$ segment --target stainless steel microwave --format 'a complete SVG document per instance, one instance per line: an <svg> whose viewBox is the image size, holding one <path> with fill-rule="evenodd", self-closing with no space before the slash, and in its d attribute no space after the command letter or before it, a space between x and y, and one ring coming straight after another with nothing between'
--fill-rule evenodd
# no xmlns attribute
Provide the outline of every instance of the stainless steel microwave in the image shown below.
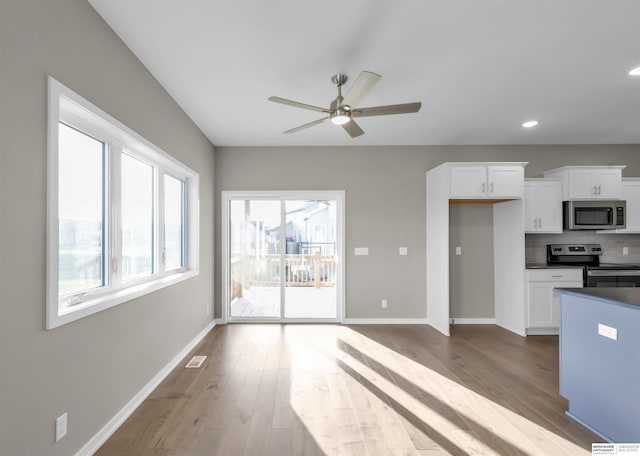
<svg viewBox="0 0 640 456"><path fill-rule="evenodd" d="M563 201L563 219L564 229L571 230L594 230L617 229L626 228L626 201L622 200L592 200L588 201Z"/></svg>

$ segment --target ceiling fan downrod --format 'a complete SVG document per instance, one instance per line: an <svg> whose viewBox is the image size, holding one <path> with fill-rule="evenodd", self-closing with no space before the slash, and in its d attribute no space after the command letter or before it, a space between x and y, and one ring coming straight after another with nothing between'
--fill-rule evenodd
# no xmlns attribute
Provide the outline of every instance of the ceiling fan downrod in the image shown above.
<svg viewBox="0 0 640 456"><path fill-rule="evenodd" d="M333 84L337 87L338 93L337 98L331 103L330 110L330 116L331 122L337 125L343 125L351 120L351 110L350 106L342 104L344 100L341 89L348 79L348 76L344 74L337 74L331 77Z"/></svg>

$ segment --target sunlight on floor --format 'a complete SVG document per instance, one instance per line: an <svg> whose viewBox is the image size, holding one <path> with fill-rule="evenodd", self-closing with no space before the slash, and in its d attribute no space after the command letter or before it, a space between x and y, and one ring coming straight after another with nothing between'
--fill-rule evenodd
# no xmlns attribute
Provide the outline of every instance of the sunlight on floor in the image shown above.
<svg viewBox="0 0 640 456"><path fill-rule="evenodd" d="M291 380L289 397L290 405L326 454L335 454L351 440L354 444L372 439L384 439L393 454L417 454L413 441L418 433L422 433L431 454L452 453L456 454L589 455L589 452L556 434L452 380L346 327L337 326L335 332L315 331L313 326L284 328L291 353ZM327 381L320 384L313 373L324 372ZM375 416L376 422L361 423L360 418ZM316 398L313 403L306 401L307 396ZM369 429L369 435L363 435L361 429ZM326 348L333 346L335 350L328 352Z"/></svg>

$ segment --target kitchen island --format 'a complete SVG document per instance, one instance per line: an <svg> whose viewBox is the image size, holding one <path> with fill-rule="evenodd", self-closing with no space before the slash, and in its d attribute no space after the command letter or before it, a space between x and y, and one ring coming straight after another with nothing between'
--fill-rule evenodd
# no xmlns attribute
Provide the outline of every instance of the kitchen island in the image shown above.
<svg viewBox="0 0 640 456"><path fill-rule="evenodd" d="M585 425L609 442L640 443L640 395L638 391L640 384L640 288L557 288L561 298L560 325L560 394L569 401L568 415Z"/></svg>

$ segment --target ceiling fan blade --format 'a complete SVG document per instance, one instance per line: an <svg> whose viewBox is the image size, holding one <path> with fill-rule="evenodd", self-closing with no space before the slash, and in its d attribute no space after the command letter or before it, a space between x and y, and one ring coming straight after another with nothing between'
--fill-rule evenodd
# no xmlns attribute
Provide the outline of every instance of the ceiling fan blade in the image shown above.
<svg viewBox="0 0 640 456"><path fill-rule="evenodd" d="M365 117L382 115L386 115L410 113L414 113L419 111L421 107L421 102L416 102L414 103L398 104L394 105L380 106L365 108L359 108L355 109L351 112L352 117Z"/></svg>
<svg viewBox="0 0 640 456"><path fill-rule="evenodd" d="M364 71L360 73L360 74L345 97L342 104L352 106L357 106L360 102L377 83L381 78L381 76L375 73Z"/></svg>
<svg viewBox="0 0 640 456"><path fill-rule="evenodd" d="M326 109L321 107L311 105L290 100L279 97L273 96L268 98L268 100L274 102L295 107L311 110L319 112L330 112Z"/></svg>
<svg viewBox="0 0 640 456"><path fill-rule="evenodd" d="M347 133L353 138L360 136L364 134L364 132L356 122L352 119L350 121L344 124L342 124L342 126Z"/></svg>
<svg viewBox="0 0 640 456"><path fill-rule="evenodd" d="M320 124L330 119L328 118L330 117L324 117L326 118L319 119L299 126L284 132L285 134L294 133L301 130Z"/></svg>

